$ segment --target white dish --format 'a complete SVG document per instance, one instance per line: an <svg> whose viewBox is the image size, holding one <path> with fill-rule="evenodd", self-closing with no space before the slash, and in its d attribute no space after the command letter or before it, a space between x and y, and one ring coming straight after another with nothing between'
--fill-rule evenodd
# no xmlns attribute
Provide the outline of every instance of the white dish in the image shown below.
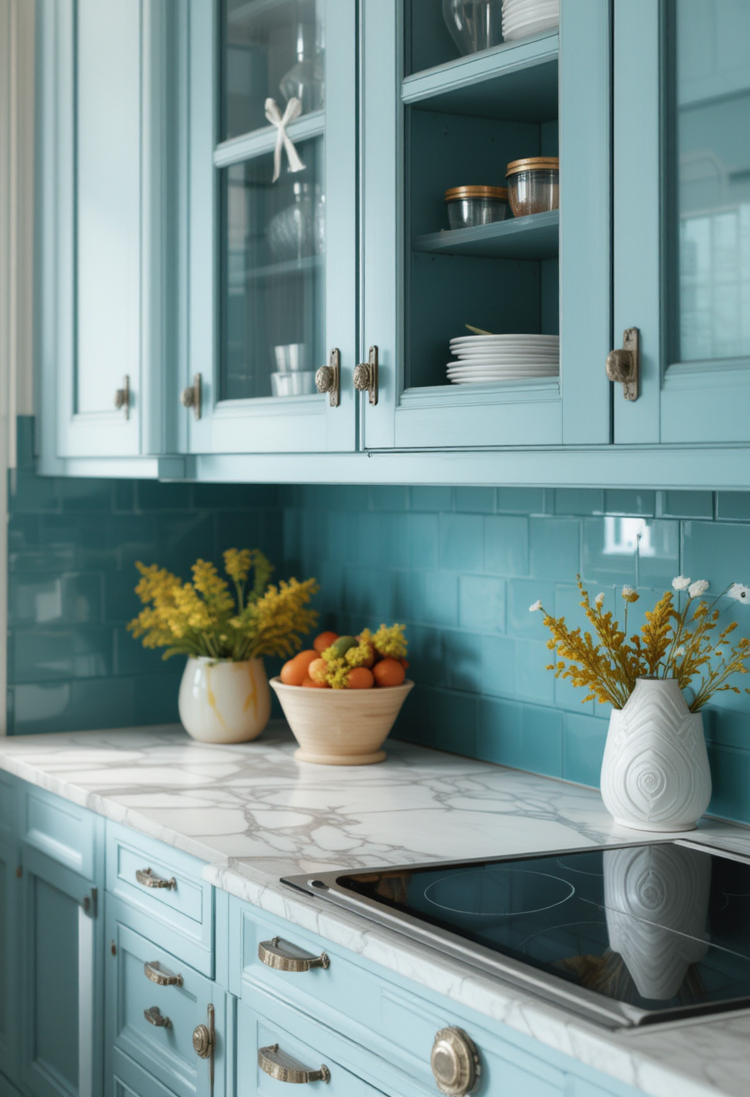
<svg viewBox="0 0 750 1097"><path fill-rule="evenodd" d="M557 374L547 375L531 375L522 373L499 376L484 376L468 378L460 378L452 377L448 379L451 384L478 384L501 383L509 381L521 381L532 383L548 380L557 377Z"/></svg>
<svg viewBox="0 0 750 1097"><path fill-rule="evenodd" d="M486 350L486 352L458 351L454 352L460 361L496 361L501 364L511 360L521 360L536 359L548 361L559 361L559 354L557 350L553 350L548 353L540 348L518 349L514 348L506 352Z"/></svg>
<svg viewBox="0 0 750 1097"><path fill-rule="evenodd" d="M501 345L511 342L527 342L535 344L559 344L559 335L515 334L506 334L496 335L479 335L454 337L449 340L450 345L465 345L474 346Z"/></svg>
<svg viewBox="0 0 750 1097"><path fill-rule="evenodd" d="M521 375L553 376L559 374L559 368L543 366L545 367L509 367L505 369L494 368L480 369L471 368L467 369L455 368L446 370L449 377L505 376L510 374Z"/></svg>
<svg viewBox="0 0 750 1097"><path fill-rule="evenodd" d="M556 28L559 24L559 17L557 14L531 21L527 23L503 30L503 36L504 40L510 41L546 30Z"/></svg>
<svg viewBox="0 0 750 1097"><path fill-rule="evenodd" d="M504 11L503 16L503 22L506 26L511 23L526 22L530 21L535 18L548 16L554 14L559 14L559 4L552 2L541 2L537 5L531 6L524 8L513 8L509 11Z"/></svg>

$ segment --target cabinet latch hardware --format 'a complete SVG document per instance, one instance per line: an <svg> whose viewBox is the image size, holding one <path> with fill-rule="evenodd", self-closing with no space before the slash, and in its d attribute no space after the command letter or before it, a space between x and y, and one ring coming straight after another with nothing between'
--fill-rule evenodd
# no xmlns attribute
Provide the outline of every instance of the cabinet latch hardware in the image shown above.
<svg viewBox="0 0 750 1097"><path fill-rule="evenodd" d="M330 351L328 365L321 366L317 371L315 377L316 389L321 393L328 393L330 407L339 407L340 399L340 352L336 347Z"/></svg>
<svg viewBox="0 0 750 1097"><path fill-rule="evenodd" d="M20 865L16 867L16 871L15 873L17 878L22 878L23 874L23 869Z"/></svg>
<svg viewBox="0 0 750 1097"><path fill-rule="evenodd" d="M149 888L164 889L177 889L177 880L173 877L168 880L155 875L150 867L137 870L135 874L137 882Z"/></svg>
<svg viewBox="0 0 750 1097"><path fill-rule="evenodd" d="M157 985L162 986L173 986L182 987L184 982L182 975L178 974L172 974L162 968L161 964L157 961L144 963L144 975L151 981Z"/></svg>
<svg viewBox="0 0 750 1097"><path fill-rule="evenodd" d="M278 936L269 941L260 942L258 948L258 956L262 963L274 969L289 972L305 972L315 968L328 969L330 962L328 955L323 952L318 956L308 953L294 945L284 941Z"/></svg>
<svg viewBox="0 0 750 1097"><path fill-rule="evenodd" d="M92 888L89 895L84 897L81 902L81 906L85 914L94 919L97 917L97 899L98 897L97 888Z"/></svg>
<svg viewBox="0 0 750 1097"><path fill-rule="evenodd" d="M213 1093L214 1078L215 1024L215 1010L213 1005L209 1004L207 1008L208 1025L200 1024L194 1029L192 1037L193 1046L196 1053L200 1058L209 1059L209 1080L211 1089Z"/></svg>
<svg viewBox="0 0 750 1097"><path fill-rule="evenodd" d="M169 1017L163 1016L158 1006L153 1006L144 1010L144 1016L147 1021L156 1027L160 1027L171 1028L171 1023Z"/></svg>
<svg viewBox="0 0 750 1097"><path fill-rule="evenodd" d="M640 390L640 361L639 328L630 328L625 330L623 337L623 348L611 351L606 360L606 370L608 378L612 381L623 384L623 395L626 400L633 401L637 400Z"/></svg>
<svg viewBox="0 0 750 1097"><path fill-rule="evenodd" d="M114 940L112 940L110 946L111 955L114 957L117 955L117 947Z"/></svg>
<svg viewBox="0 0 750 1097"><path fill-rule="evenodd" d="M279 1044L258 1048L258 1064L263 1071L276 1080L287 1083L300 1084L318 1081L329 1082L331 1077L329 1068L324 1064L317 1070L306 1069L289 1055L279 1049Z"/></svg>
<svg viewBox="0 0 750 1097"><path fill-rule="evenodd" d="M359 364L355 367L353 376L354 386L358 391L367 391L369 395L369 402L372 406L378 403L378 375L379 369L378 346L370 346L369 351L368 362Z"/></svg>
<svg viewBox="0 0 750 1097"><path fill-rule="evenodd" d="M130 397L129 376L125 375L123 379L123 387L116 389L114 400L114 405L117 410L123 410L126 421L129 419L130 403Z"/></svg>
<svg viewBox="0 0 750 1097"><path fill-rule="evenodd" d="M201 419L202 385L201 373L196 373L193 378L193 384L183 389L180 396L180 400L183 407L188 408L192 408L195 420Z"/></svg>

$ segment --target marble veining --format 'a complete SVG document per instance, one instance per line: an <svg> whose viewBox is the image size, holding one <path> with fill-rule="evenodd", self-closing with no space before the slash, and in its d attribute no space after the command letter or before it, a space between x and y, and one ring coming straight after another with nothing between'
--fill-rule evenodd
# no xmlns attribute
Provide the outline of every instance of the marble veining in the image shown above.
<svg viewBox="0 0 750 1097"><path fill-rule="evenodd" d="M335 868L352 869L454 858L526 853L663 837L614 826L596 791L398 742L389 742L387 762L377 766L332 768L299 763L292 756L296 745L283 724L274 724L255 742L219 747L195 742L176 726L0 739L0 767L34 784L206 861L205 877L220 888L539 1041L656 1097L745 1097L750 1066L750 1011L651 1031L611 1033L349 913L315 901L280 884L280 876ZM750 831L705 819L691 838L750 854Z"/></svg>

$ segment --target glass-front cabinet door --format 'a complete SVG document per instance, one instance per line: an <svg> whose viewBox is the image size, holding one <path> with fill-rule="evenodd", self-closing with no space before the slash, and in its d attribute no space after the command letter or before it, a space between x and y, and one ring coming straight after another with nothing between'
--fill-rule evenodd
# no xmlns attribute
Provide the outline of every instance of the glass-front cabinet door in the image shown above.
<svg viewBox="0 0 750 1097"><path fill-rule="evenodd" d="M619 390L615 395L615 441L623 443L721 443L750 441L750 92L750 5L743 0L615 0L615 334L634 326L641 330L641 393L636 401L626 401Z"/></svg>
<svg viewBox="0 0 750 1097"><path fill-rule="evenodd" d="M348 0L191 0L188 10L186 78L190 125L185 137L189 183L185 232L189 277L185 292L187 313L182 428L188 451L199 453L312 452L353 449L355 425L352 385L356 322L356 6ZM316 389L316 370L326 364L339 369L338 399Z"/></svg>
<svg viewBox="0 0 750 1097"><path fill-rule="evenodd" d="M604 367L611 340L610 261L610 86L611 6L601 0L562 0L539 9L498 2L483 7L485 22L475 21L477 6L462 0L362 0L362 136L364 153L361 191L364 270L361 356L377 346L379 362L378 403L364 395L364 445L366 449L530 446L610 442L610 389Z"/></svg>

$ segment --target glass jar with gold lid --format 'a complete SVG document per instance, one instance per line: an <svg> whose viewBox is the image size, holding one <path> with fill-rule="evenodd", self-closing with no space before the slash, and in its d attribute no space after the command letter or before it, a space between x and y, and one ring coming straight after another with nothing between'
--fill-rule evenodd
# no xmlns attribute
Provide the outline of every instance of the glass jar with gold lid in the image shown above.
<svg viewBox="0 0 750 1097"><path fill-rule="evenodd" d="M508 180L509 202L515 218L559 208L559 157L529 157L513 161L507 165L506 176Z"/></svg>
<svg viewBox="0 0 750 1097"><path fill-rule="evenodd" d="M481 185L468 185L448 189L445 193L450 229L457 229L477 226L503 220L508 213L508 190L504 187Z"/></svg>

